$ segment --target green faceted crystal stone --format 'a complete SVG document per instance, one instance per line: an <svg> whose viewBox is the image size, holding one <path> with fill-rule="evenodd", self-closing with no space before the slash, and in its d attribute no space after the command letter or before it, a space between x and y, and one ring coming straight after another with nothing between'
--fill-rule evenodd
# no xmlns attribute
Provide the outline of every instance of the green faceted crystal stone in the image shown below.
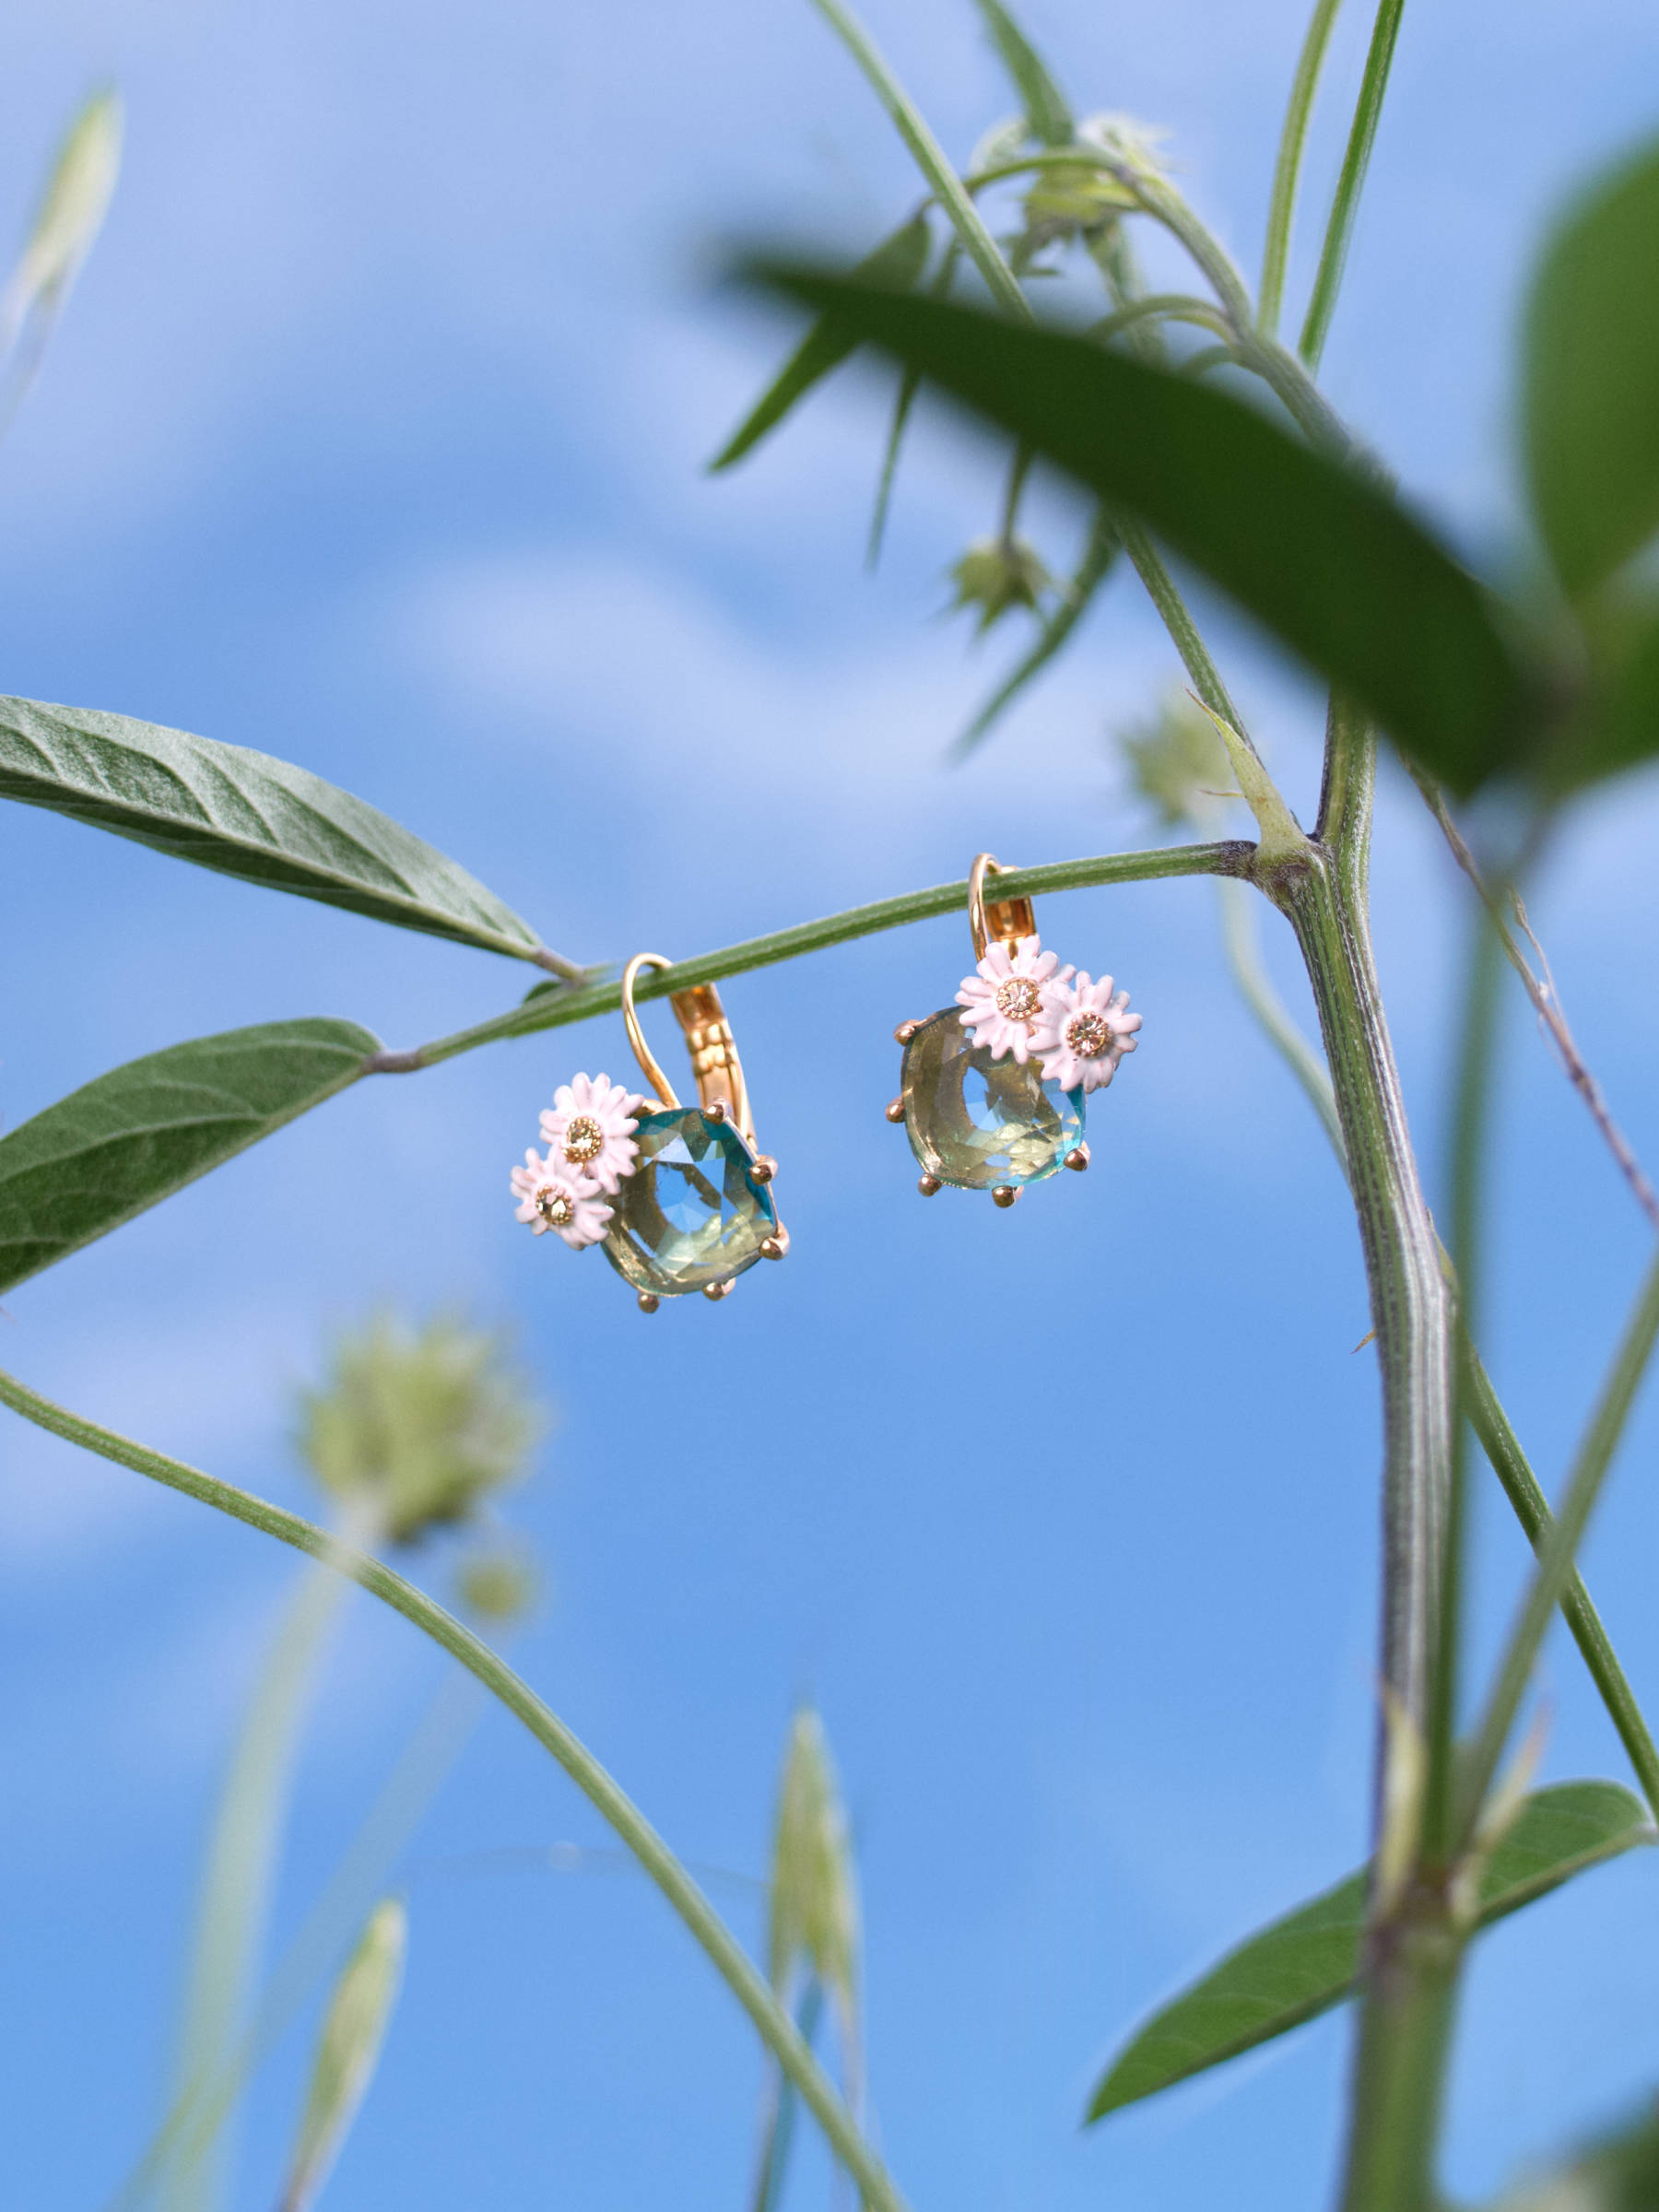
<svg viewBox="0 0 1659 2212"><path fill-rule="evenodd" d="M776 1209L769 1188L753 1178L754 1157L735 1127L694 1107L661 1111L642 1115L634 1133L639 1150L633 1171L622 1181L603 1247L613 1266L638 1289L664 1297L684 1295L735 1277L759 1260L761 1241L777 1231Z"/></svg>
<svg viewBox="0 0 1659 2212"><path fill-rule="evenodd" d="M1042 1079L1038 1063L993 1058L989 1050L974 1045L954 1006L924 1020L904 1049L901 1088L907 1134L923 1171L947 1184L976 1191L1033 1183L1050 1177L1084 1139L1084 1094Z"/></svg>

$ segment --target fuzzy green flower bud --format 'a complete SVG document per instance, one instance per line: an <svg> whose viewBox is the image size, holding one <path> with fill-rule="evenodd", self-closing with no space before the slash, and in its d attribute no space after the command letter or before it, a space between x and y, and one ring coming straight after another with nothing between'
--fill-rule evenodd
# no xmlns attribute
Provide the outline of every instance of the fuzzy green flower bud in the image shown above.
<svg viewBox="0 0 1659 2212"><path fill-rule="evenodd" d="M280 2212L306 2212L323 2188L371 2083L400 1986L406 1943L406 1912L400 1900L388 1898L374 1909L335 1985L323 2024L306 2102L280 2204Z"/></svg>
<svg viewBox="0 0 1659 2212"><path fill-rule="evenodd" d="M819 1719L810 1708L800 1709L792 1724L781 1780L774 1838L768 1935L768 1966L774 1988L786 1995L803 1964L838 1998L845 2021L855 2018L860 1924L856 1876L836 1774Z"/></svg>
<svg viewBox="0 0 1659 2212"><path fill-rule="evenodd" d="M1233 775L1221 739L1208 716L1185 692L1174 691L1168 697L1156 721L1125 735L1122 741L1134 792L1154 808L1163 828L1209 820L1233 787Z"/></svg>
<svg viewBox="0 0 1659 2212"><path fill-rule="evenodd" d="M461 1562L456 1574L457 1595L464 1609L483 1623L497 1628L510 1625L531 1609L540 1594L541 1578L533 1560L521 1550L496 1549L477 1552Z"/></svg>
<svg viewBox="0 0 1659 2212"><path fill-rule="evenodd" d="M324 1387L301 1394L298 1448L322 1486L348 1507L374 1513L388 1541L412 1542L435 1525L461 1521L476 1512L488 1496L520 1478L546 1421L498 1334L440 1318L416 1331L384 1314L336 1341Z"/></svg>
<svg viewBox="0 0 1659 2212"><path fill-rule="evenodd" d="M1051 577L1032 547L1020 538L997 536L976 539L947 574L957 589L951 610L976 606L981 611L976 633L982 635L1013 606L1038 611L1041 594L1053 588Z"/></svg>

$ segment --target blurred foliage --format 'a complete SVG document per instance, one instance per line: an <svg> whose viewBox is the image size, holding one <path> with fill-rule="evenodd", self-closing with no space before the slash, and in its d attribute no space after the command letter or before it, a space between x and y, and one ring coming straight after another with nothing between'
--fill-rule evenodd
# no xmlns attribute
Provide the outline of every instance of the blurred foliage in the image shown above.
<svg viewBox="0 0 1659 2212"><path fill-rule="evenodd" d="M477 1552L462 1561L456 1571L456 1591L463 1608L482 1623L496 1629L513 1624L533 1608L541 1594L542 1579L534 1561L520 1548L494 1548Z"/></svg>
<svg viewBox="0 0 1659 2212"><path fill-rule="evenodd" d="M1654 2106L1636 2123L1585 2150L1571 2164L1556 2172L1537 2177L1500 2199L1492 2212L1659 2212L1659 2106Z"/></svg>
<svg viewBox="0 0 1659 2212"><path fill-rule="evenodd" d="M547 1422L500 1334L440 1316L418 1329L382 1314L359 1331L342 1334L334 1348L324 1387L302 1393L297 1447L323 1488L347 1508L371 1508L389 1542L411 1543L436 1525L459 1522L476 1513L489 1497L520 1479Z"/></svg>
<svg viewBox="0 0 1659 2212"><path fill-rule="evenodd" d="M1127 731L1120 740L1133 793L1153 809L1160 825L1169 830L1207 819L1233 793L1232 771L1213 722L1185 691L1172 689L1154 720Z"/></svg>
<svg viewBox="0 0 1659 2212"><path fill-rule="evenodd" d="M371 2081L401 1985L407 1935L406 1912L400 1900L384 1899L372 1912L334 1989L324 2018L279 2212L306 2212L321 2193Z"/></svg>
<svg viewBox="0 0 1659 2212"><path fill-rule="evenodd" d="M1053 588L1053 580L1034 549L1023 538L997 536L977 538L947 573L956 589L951 610L978 609L976 634L982 635L1005 615L1017 607L1040 612L1042 595Z"/></svg>

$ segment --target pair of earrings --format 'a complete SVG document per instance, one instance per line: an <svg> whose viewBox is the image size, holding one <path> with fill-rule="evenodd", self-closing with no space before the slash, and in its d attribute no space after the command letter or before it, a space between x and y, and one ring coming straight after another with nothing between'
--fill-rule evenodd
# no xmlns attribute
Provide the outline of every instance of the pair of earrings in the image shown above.
<svg viewBox="0 0 1659 2212"><path fill-rule="evenodd" d="M633 1002L641 968L671 966L661 955L641 953L627 964L620 994L627 1034L652 1093L636 1093L601 1075L577 1075L540 1116L545 1156L531 1148L511 1176L519 1220L577 1249L596 1243L636 1290L641 1311L655 1312L663 1298L700 1291L713 1301L728 1296L736 1277L761 1259L782 1259L790 1245L771 1189L778 1163L758 1150L744 1074L717 990L708 984L669 995L690 1054L700 1103L683 1107L645 1041ZM1030 900L986 900L983 881L1000 864L982 853L970 872L970 924L977 963L950 1006L895 1031L904 1050L900 1094L887 1110L889 1121L904 1124L929 1196L946 1185L988 1191L1001 1207L1061 1168L1086 1169L1085 1097L1108 1085L1142 1024L1109 976L1095 982L1041 948Z"/></svg>

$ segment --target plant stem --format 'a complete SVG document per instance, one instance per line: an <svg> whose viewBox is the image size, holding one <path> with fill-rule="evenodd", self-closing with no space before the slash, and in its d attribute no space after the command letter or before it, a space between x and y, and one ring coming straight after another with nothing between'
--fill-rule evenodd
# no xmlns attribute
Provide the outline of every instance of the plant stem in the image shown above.
<svg viewBox="0 0 1659 2212"><path fill-rule="evenodd" d="M749 1959L686 1869L625 1793L569 1728L492 1650L427 1594L370 1554L346 1550L328 1533L293 1513L83 1418L45 1398L8 1373L0 1371L0 1402L49 1431L210 1506L329 1565L388 1605L467 1668L547 1750L651 1877L724 1980L822 2127L834 2151L876 2212L906 2212L899 2191L818 2062Z"/></svg>
<svg viewBox="0 0 1659 2212"><path fill-rule="evenodd" d="M1432 2169L1465 1940L1456 1930L1444 1892L1410 1892L1377 1934L1367 1959L1365 2000L1358 2041L1348 2159L1341 2212L1436 2212Z"/></svg>
<svg viewBox="0 0 1659 2212"><path fill-rule="evenodd" d="M967 883L963 879L853 909L641 974L634 995L641 1002L799 957L863 936L967 908ZM998 881L999 895L1027 897L1097 886L1198 875L1245 875L1250 869L1254 848L1247 841L1226 841L1094 857L1006 872ZM483 1045L563 1026L615 1011L620 1007L620 983L613 981L569 990L542 989L502 1015L415 1049L377 1053L364 1064L363 1073L413 1073Z"/></svg>
<svg viewBox="0 0 1659 2212"><path fill-rule="evenodd" d="M1280 312L1300 168L1309 122L1326 49L1340 0L1317 0L1299 58L1280 139L1273 183L1257 310L1257 326L1267 338L1276 335Z"/></svg>
<svg viewBox="0 0 1659 2212"><path fill-rule="evenodd" d="M1461 1357L1462 1345L1478 1337L1484 1158L1497 1035L1501 945L1483 911L1476 910L1469 957L1453 1112L1449 1215L1458 1327L1456 1392L1437 1652L1433 1677L1422 1837L1423 1850L1431 1864L1451 1865L1455 1850L1455 1742L1467 1504L1467 1385Z"/></svg>
<svg viewBox="0 0 1659 2212"><path fill-rule="evenodd" d="M1627 1753L1655 1820L1659 1822L1659 1753L1581 1575L1574 1570L1561 1596L1561 1611ZM1542 1553L1555 1524L1547 1501L1477 1352L1465 1346L1469 1419L1534 1550Z"/></svg>
<svg viewBox="0 0 1659 2212"><path fill-rule="evenodd" d="M1320 819L1326 839L1267 887L1296 929L1314 993L1339 1112L1367 1272L1382 1381L1384 1444L1382 1630L1382 1723L1379 1729L1375 1816L1381 1860L1385 1810L1411 1806L1417 1749L1428 1732L1441 1600L1441 1571L1452 1438L1451 1302L1437 1237L1422 1194L1372 958L1366 900L1376 745L1368 726L1333 707ZM1431 2156L1442 2053L1451 2034L1458 1947L1444 1900L1413 1879L1400 1897L1375 1900L1368 1943L1347 2163L1345 2212L1428 2212L1421 2180Z"/></svg>
<svg viewBox="0 0 1659 2212"><path fill-rule="evenodd" d="M1112 519L1124 549L1150 595L1202 702L1249 743L1242 719L1234 704L1183 601L1144 526L1137 520L1114 512Z"/></svg>
<svg viewBox="0 0 1659 2212"><path fill-rule="evenodd" d="M1357 106L1321 253L1315 282L1297 349L1311 371L1318 368L1339 290L1392 64L1404 0L1379 0Z"/></svg>
<svg viewBox="0 0 1659 2212"><path fill-rule="evenodd" d="M1472 1829L1495 1774L1547 1628L1572 1580L1575 1556L1659 1333L1659 1258L1650 1264L1578 1455L1554 1526L1541 1551L1534 1576L1507 1644L1487 1707L1473 1734L1463 1767L1460 1792L1463 1830Z"/></svg>
<svg viewBox="0 0 1659 2212"><path fill-rule="evenodd" d="M1426 1730L1451 1433L1450 1301L1434 1229L1423 1196L1372 957L1365 895L1373 758L1362 735L1346 770L1343 811L1335 847L1311 844L1263 885L1292 923L1308 969L1337 1105L1370 1288L1382 1384L1384 1434L1382 1681L1403 1716Z"/></svg>
<svg viewBox="0 0 1659 2212"><path fill-rule="evenodd" d="M975 208L971 199L919 110L909 98L867 32L841 0L814 0L815 5L850 52L888 114L998 304L1019 320L1030 320L1030 311L1019 286Z"/></svg>

